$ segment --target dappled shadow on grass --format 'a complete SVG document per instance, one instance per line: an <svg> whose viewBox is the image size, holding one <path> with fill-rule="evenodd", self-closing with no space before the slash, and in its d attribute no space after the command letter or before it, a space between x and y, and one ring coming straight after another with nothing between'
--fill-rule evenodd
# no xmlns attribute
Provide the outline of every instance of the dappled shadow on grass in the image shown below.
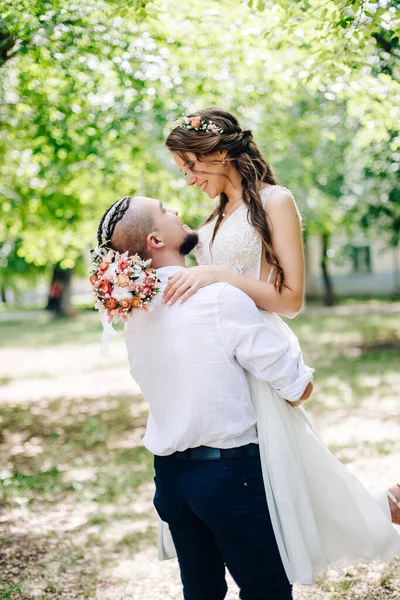
<svg viewBox="0 0 400 600"><path fill-rule="evenodd" d="M394 399L394 394L400 384L398 362L400 351L400 320L397 314L378 314L364 315L327 315L311 317L302 316L289 323L299 338L307 363L316 368L315 379L315 392L305 407L319 417L329 417L339 409L354 409L363 405L370 407L376 401L376 406L385 412Z"/></svg>
<svg viewBox="0 0 400 600"><path fill-rule="evenodd" d="M61 399L54 401L42 401L27 410L20 406L7 406L2 408L2 443L0 447L0 456L7 467L2 476L2 490L5 500L11 502L15 495L23 496L25 503L32 501L39 495L41 500L57 501L57 494L70 493L82 494L87 500L96 497L97 501L108 502L120 494L133 489L148 479L152 471L152 455L140 444L146 421L146 414L141 403L141 398L113 397L96 400Z"/></svg>
<svg viewBox="0 0 400 600"><path fill-rule="evenodd" d="M157 535L155 515L147 510L140 513L127 503L123 510L118 503L101 507L72 498L58 499L56 507L40 507L40 497L37 504L21 509L7 509L7 516L0 520L0 599L9 597L18 600L36 598L47 599L60 598L66 600L74 598L95 598L97 586L104 582L103 571L122 561L132 560L136 554L151 545L155 548ZM113 583L107 574L107 584Z"/></svg>
<svg viewBox="0 0 400 600"><path fill-rule="evenodd" d="M60 538L55 534L46 536L12 532L3 525L0 529L2 533L0 559L0 599L29 600L36 598L43 600L58 598L68 599L77 598L93 598L95 593L96 570L95 563L87 550L72 544L70 540Z"/></svg>
<svg viewBox="0 0 400 600"><path fill-rule="evenodd" d="M329 365L330 360L338 354L342 354L346 349L362 346L367 347L386 345L395 346L400 343L400 320L398 314L376 314L343 316L339 315L328 315L312 317L302 316L288 321L288 325L292 328L298 337L307 359L316 362L319 368L323 365Z"/></svg>
<svg viewBox="0 0 400 600"><path fill-rule="evenodd" d="M2 406L2 442L0 446L0 463L6 467L0 474L0 489L5 513L0 522L0 535L7 540L3 559L8 566L0 586L0 600L7 597L18 599L33 598L95 598L94 586L105 566L121 559L128 559L145 547L156 544L156 517L152 502L153 456L140 444L146 421L146 412L141 398L106 397L96 400L59 399L51 402L43 401L31 406L31 410L18 406ZM20 567L26 554L27 569Z"/></svg>
<svg viewBox="0 0 400 600"><path fill-rule="evenodd" d="M316 384L316 392L307 404L307 408L316 414L321 415L334 411L340 408L353 409L366 404L371 405L376 398L376 408L385 411L389 410L391 417L396 418L394 407L395 391L400 383L399 362L400 344L397 348L397 343L378 347L360 346L338 350L333 349L329 356L322 360L315 376ZM391 404L394 410L388 409Z"/></svg>
<svg viewBox="0 0 400 600"><path fill-rule="evenodd" d="M305 405L322 437L337 457L346 463L361 459L370 459L374 456L396 454L400 449L400 418L397 406L397 396L400 383L399 358L400 352L400 320L398 314L368 315L301 317L290 323L298 335L308 363L316 368L314 393Z"/></svg>
<svg viewBox="0 0 400 600"><path fill-rule="evenodd" d="M0 524L7 551L7 574L0 583L0 599L26 600L35 598L45 599L100 598L107 588L107 598L130 600L152 600L151 582L143 586L145 595L125 594L128 584L133 587L135 574L144 581L148 574L148 556L156 557L157 518L152 502L154 492L152 455L144 449L141 442L147 417L147 406L140 396L109 395L102 383L102 397L93 399L64 397L49 400L43 393L34 396L28 383L21 398L14 400L6 396L1 410L0 483L5 509ZM316 392L306 406L322 425L333 426L332 449L346 462L364 457L369 468L369 458L394 455L397 450L395 436L389 437L387 425L399 420L397 411L391 409L400 383L397 355L400 326L398 315L349 316L336 315L311 318L301 317L289 323L298 334L308 362L316 368ZM6 345L28 348L16 377L31 379L30 370L37 375L30 362L36 347L73 342L75 346L55 349L62 361L68 360L68 376L73 378L82 366L76 358L76 348L91 343L99 340L98 315L85 313L74 320L55 323L53 329L43 333L42 324L33 322L10 325L8 332L17 334L15 340L7 339ZM302 589L295 598L311 600L390 600L396 598L393 580L400 564L395 562L381 570L371 569L376 579L368 578L363 569L355 570L352 576ZM340 435L346 427L363 432L356 440ZM120 366L111 356L106 365L112 379ZM373 423L375 433L382 426L372 439L368 424ZM28 569L21 568L25 556ZM4 330L4 323L0 323L0 335Z"/></svg>

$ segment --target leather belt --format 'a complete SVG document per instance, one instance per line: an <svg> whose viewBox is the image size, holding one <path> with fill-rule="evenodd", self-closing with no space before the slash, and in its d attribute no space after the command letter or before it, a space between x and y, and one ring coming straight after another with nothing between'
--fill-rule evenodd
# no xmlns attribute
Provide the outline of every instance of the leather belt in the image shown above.
<svg viewBox="0 0 400 600"><path fill-rule="evenodd" d="M184 451L177 451L170 455L169 458L174 458L178 460L190 460L194 461L205 460L216 460L236 458L247 457L255 457L260 455L259 450L259 444L251 443L244 446L233 448L220 449L205 446L201 446L194 448L190 448Z"/></svg>

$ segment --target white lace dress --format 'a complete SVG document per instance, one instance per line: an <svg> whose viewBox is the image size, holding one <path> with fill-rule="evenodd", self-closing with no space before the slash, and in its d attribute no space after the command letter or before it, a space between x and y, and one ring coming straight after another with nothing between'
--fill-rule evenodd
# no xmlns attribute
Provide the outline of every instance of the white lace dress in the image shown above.
<svg viewBox="0 0 400 600"><path fill-rule="evenodd" d="M378 563L392 559L400 550L400 537L390 522L390 513L385 498L379 504L345 466L340 463L322 442L303 408L289 406L266 382L261 382L249 374L248 378L257 414L257 424L264 481L270 515L281 556L289 581L295 583L309 584L330 569L341 572L343 568L361 563ZM253 278L260 279L262 250L260 238L248 220L246 207L242 205L220 225L212 246L211 242L215 220L200 228L196 257L200 265L213 264L228 267ZM159 537L159 558L162 560L176 556L167 525L160 522ZM293 333L277 315L263 311L263 315L298 343ZM261 196L265 207L269 196L277 186L271 186L262 190Z"/></svg>

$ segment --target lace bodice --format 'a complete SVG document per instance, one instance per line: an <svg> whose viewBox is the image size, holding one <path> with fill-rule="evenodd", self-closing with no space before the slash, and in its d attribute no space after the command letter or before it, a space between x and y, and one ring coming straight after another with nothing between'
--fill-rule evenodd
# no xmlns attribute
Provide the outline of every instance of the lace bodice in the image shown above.
<svg viewBox="0 0 400 600"><path fill-rule="evenodd" d="M256 279L260 279L261 268L262 248L261 238L248 219L248 208L242 203L220 226L213 244L211 244L216 218L199 229L199 242L195 249L195 255L199 265L212 265L224 266ZM281 186L273 185L262 189L260 194L264 208L268 198L274 189Z"/></svg>

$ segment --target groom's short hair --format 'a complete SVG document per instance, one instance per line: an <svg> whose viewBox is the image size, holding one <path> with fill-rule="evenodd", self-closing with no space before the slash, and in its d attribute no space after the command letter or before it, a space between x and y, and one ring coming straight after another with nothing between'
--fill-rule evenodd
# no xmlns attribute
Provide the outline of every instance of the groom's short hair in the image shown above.
<svg viewBox="0 0 400 600"><path fill-rule="evenodd" d="M130 255L137 254L144 260L150 258L147 249L146 238L153 231L155 226L151 212L140 206L140 197L127 196L114 203L104 214L99 224L98 233L98 239L99 245L105 244L114 250L122 253L128 251Z"/></svg>

